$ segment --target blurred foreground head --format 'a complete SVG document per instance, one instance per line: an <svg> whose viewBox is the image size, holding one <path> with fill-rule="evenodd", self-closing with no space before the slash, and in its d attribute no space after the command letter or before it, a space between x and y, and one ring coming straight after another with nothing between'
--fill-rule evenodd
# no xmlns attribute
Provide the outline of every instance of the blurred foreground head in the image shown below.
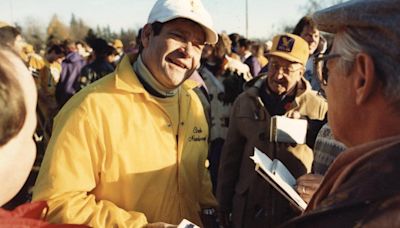
<svg viewBox="0 0 400 228"><path fill-rule="evenodd" d="M325 76L327 83L326 91L329 105L329 122L335 137L347 145L352 146L400 133L399 127L400 105L400 50L400 0L353 0L318 11L313 15L313 19L321 31L335 34L331 51L325 58L327 71Z"/></svg>
<svg viewBox="0 0 400 228"><path fill-rule="evenodd" d="M28 177L36 155L36 147L32 137L36 127L36 112L37 94L35 85L32 77L28 70L19 57L11 50L7 47L1 46L0 51L0 183L2 183L0 190L0 206L4 204L16 195Z"/></svg>

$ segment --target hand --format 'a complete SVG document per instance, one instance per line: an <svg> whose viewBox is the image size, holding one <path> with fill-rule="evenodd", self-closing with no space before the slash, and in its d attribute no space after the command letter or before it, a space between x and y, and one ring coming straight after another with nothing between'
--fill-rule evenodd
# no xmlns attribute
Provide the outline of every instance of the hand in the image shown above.
<svg viewBox="0 0 400 228"><path fill-rule="evenodd" d="M218 211L218 217L220 226L222 226L224 228L229 228L231 227L231 223L230 212L226 211Z"/></svg>
<svg viewBox="0 0 400 228"><path fill-rule="evenodd" d="M307 203L310 201L313 195L319 187L323 179L323 176L314 174L305 174L297 179L296 191L297 191L302 199Z"/></svg>
<svg viewBox="0 0 400 228"><path fill-rule="evenodd" d="M175 228L178 226L176 225L169 224L162 222L157 222L155 223L150 223L143 226L143 228Z"/></svg>
<svg viewBox="0 0 400 228"><path fill-rule="evenodd" d="M218 225L216 215L203 215L205 214L201 215L201 220L204 228L218 228Z"/></svg>
<svg viewBox="0 0 400 228"><path fill-rule="evenodd" d="M301 117L301 116L300 112L296 111L294 111L288 115L286 116L293 119L300 119Z"/></svg>
<svg viewBox="0 0 400 228"><path fill-rule="evenodd" d="M204 228L218 228L218 226L216 214L216 210L213 208L203 208L200 214L200 219L201 217L202 224Z"/></svg>

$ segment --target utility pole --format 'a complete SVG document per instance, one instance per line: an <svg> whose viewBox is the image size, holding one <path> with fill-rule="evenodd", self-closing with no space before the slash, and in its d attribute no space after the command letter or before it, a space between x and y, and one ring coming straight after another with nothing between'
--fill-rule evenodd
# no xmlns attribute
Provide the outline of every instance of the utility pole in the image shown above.
<svg viewBox="0 0 400 228"><path fill-rule="evenodd" d="M245 0L245 12L246 10L245 15L246 18L245 21L246 25L245 23L246 33L246 38L248 38L248 0Z"/></svg>
<svg viewBox="0 0 400 228"><path fill-rule="evenodd" d="M12 1L14 0L10 0L9 4L10 2L10 14L11 18L10 23L15 23L14 19L13 10L13 5Z"/></svg>

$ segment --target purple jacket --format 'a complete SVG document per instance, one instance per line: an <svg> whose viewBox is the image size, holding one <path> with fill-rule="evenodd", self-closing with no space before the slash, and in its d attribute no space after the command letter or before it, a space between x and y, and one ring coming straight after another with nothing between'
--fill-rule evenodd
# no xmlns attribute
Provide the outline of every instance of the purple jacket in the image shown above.
<svg viewBox="0 0 400 228"><path fill-rule="evenodd" d="M85 64L84 59L76 52L70 52L62 62L62 68L59 82L56 88L56 100L61 108L68 100L71 97L79 90L79 79L81 70Z"/></svg>
<svg viewBox="0 0 400 228"><path fill-rule="evenodd" d="M245 59L244 63L248 65L250 69L250 73L251 73L253 77L256 77L259 73L261 69L261 65L260 64L255 56L252 55Z"/></svg>

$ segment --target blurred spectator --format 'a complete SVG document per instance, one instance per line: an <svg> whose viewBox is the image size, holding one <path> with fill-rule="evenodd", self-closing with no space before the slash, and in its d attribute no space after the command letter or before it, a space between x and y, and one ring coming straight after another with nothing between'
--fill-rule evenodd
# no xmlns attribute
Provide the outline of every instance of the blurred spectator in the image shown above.
<svg viewBox="0 0 400 228"><path fill-rule="evenodd" d="M113 64L116 65L117 65L117 64L122 58L124 54L124 46L121 40L119 39L115 39L113 42L112 47L115 49L116 53L115 58Z"/></svg>
<svg viewBox="0 0 400 228"><path fill-rule="evenodd" d="M210 141L211 144L208 159L210 163L209 168L214 192L217 185L218 170L222 148L225 140L229 124L230 109L235 99L243 90L243 84L252 78L248 66L236 59L229 57L231 50L230 41L226 34L223 33L219 35L218 42L213 46L207 44L203 50L203 60L199 71L203 78L208 90L210 100L211 110Z"/></svg>
<svg viewBox="0 0 400 228"><path fill-rule="evenodd" d="M97 39L92 40L90 44L93 50L94 54L94 60L90 63L83 67L80 76L80 89L81 89L108 74L114 71L114 67L113 65L114 61L114 57L116 53L115 49L111 46L107 44L106 40L99 38L95 38Z"/></svg>
<svg viewBox="0 0 400 228"><path fill-rule="evenodd" d="M238 54L239 56L239 39L242 37L237 33L231 33L230 35L229 33L229 37L231 41L231 48L232 52Z"/></svg>
<svg viewBox="0 0 400 228"><path fill-rule="evenodd" d="M294 28L293 33L300 36L305 40L306 40L309 45L309 59L306 66L305 78L310 82L312 89L316 91L320 91L321 89L319 81L315 76L313 68L313 62L315 57L322 53L326 50L326 40L322 38L318 29L315 23L310 16L303 16Z"/></svg>
<svg viewBox="0 0 400 228"><path fill-rule="evenodd" d="M91 48L83 41L76 41L75 43L77 51L81 56L81 57L87 61L90 61L89 57L90 57L91 52Z"/></svg>
<svg viewBox="0 0 400 228"><path fill-rule="evenodd" d="M238 42L239 46L238 53L241 58L241 61L247 65L249 66L251 75L254 77L257 76L261 69L261 66L259 62L256 57L256 56L253 55L251 51L252 42L249 40L245 38L241 38Z"/></svg>
<svg viewBox="0 0 400 228"><path fill-rule="evenodd" d="M42 56L38 55L31 44L25 43L23 46L21 53L22 58L32 75L35 81L37 88L39 88L39 74L42 69L45 65L45 62Z"/></svg>
<svg viewBox="0 0 400 228"><path fill-rule="evenodd" d="M56 97L59 107L61 107L79 90L80 86L79 79L80 73L85 63L84 59L82 57L78 52L75 44L72 40L66 39L63 44L66 54L65 58L62 63L60 79L56 87Z"/></svg>
<svg viewBox="0 0 400 228"><path fill-rule="evenodd" d="M268 59L263 55L265 54L264 49L264 45L263 45L260 43L254 43L251 48L252 48L252 53L257 59L259 63L261 68L265 67L267 65L268 61Z"/></svg>
<svg viewBox="0 0 400 228"><path fill-rule="evenodd" d="M39 86L38 90L39 94L38 104L39 118L43 128L44 132L44 136L45 144L47 145L48 140L51 135L51 132L53 119L56 114L58 110L57 102L55 96L56 87L60 79L61 71L61 64L65 57L64 48L60 45L54 44L48 48L47 52L45 56L45 65L40 72L39 77Z"/></svg>
<svg viewBox="0 0 400 228"><path fill-rule="evenodd" d="M13 26L5 22L1 21L0 22L0 40L1 44L11 47L16 53L20 54L22 50L24 43L23 39L19 30Z"/></svg>

